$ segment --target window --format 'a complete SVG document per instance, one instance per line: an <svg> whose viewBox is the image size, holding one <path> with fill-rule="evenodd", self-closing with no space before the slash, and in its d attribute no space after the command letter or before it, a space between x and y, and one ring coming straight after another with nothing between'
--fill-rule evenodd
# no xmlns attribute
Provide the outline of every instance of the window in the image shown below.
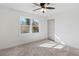
<svg viewBox="0 0 79 59"><path fill-rule="evenodd" d="M38 20L34 19L32 21L32 33L40 32L39 31L39 24Z"/></svg>
<svg viewBox="0 0 79 59"><path fill-rule="evenodd" d="M30 29L30 19L25 17L21 17L20 22L21 29L21 33L29 33Z"/></svg>
<svg viewBox="0 0 79 59"><path fill-rule="evenodd" d="M35 19L32 19L22 16L20 18L20 29L21 33L31 33L29 32L35 33L39 32L39 21Z"/></svg>

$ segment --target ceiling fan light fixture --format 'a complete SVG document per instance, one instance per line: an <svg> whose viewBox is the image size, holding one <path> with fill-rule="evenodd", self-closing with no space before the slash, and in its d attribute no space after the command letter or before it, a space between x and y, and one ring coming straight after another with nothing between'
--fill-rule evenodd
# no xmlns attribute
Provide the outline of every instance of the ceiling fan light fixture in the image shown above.
<svg viewBox="0 0 79 59"><path fill-rule="evenodd" d="M41 7L36 9L33 11L39 10L43 13L44 13L48 10L46 9L54 10L56 8L52 7L48 7L48 5L51 3L39 3L41 4L34 3L34 5Z"/></svg>
<svg viewBox="0 0 79 59"><path fill-rule="evenodd" d="M43 8L42 7L41 12L45 13L43 12L46 12L46 10L47 9Z"/></svg>

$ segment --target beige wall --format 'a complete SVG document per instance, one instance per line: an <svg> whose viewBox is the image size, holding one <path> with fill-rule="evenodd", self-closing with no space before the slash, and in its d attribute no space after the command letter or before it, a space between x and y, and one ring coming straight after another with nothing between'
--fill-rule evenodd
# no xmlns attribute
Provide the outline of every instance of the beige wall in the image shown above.
<svg viewBox="0 0 79 59"><path fill-rule="evenodd" d="M79 48L79 4L65 4L66 8L68 6L73 7L59 13L56 13L55 24L55 34L57 35L58 39L59 40L65 43L66 45L71 46L77 48ZM63 3L62 6L64 6ZM61 8L61 10L62 10L62 9Z"/></svg>
<svg viewBox="0 0 79 59"><path fill-rule="evenodd" d="M16 10L11 9L4 7L0 6L0 49L5 48L11 47L17 45L30 42L38 40L45 39L47 38L47 20L45 20L41 17L37 15L31 14L30 15L27 11L27 13ZM31 18L35 18L39 20L40 26L39 25L40 29L40 32L38 33L31 33L21 34L19 30L20 29L19 24L20 15L21 16L23 16Z"/></svg>

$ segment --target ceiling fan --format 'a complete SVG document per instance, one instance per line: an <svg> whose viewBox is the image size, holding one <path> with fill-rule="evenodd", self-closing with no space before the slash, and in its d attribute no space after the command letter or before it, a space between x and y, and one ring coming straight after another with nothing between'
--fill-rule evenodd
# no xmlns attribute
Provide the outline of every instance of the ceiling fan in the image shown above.
<svg viewBox="0 0 79 59"><path fill-rule="evenodd" d="M37 4L39 3L32 3L35 5L39 7L41 7L33 10L34 11L41 10L44 14L48 8L49 9L51 10L56 8L52 7L48 7L48 5L51 3L43 3Z"/></svg>

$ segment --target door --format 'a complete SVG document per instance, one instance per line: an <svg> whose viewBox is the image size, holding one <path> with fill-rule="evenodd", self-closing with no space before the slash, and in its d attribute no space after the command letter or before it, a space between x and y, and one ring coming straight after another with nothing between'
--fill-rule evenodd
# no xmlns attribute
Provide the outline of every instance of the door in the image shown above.
<svg viewBox="0 0 79 59"><path fill-rule="evenodd" d="M55 25L54 20L48 20L48 39L54 40L54 36L55 30Z"/></svg>

